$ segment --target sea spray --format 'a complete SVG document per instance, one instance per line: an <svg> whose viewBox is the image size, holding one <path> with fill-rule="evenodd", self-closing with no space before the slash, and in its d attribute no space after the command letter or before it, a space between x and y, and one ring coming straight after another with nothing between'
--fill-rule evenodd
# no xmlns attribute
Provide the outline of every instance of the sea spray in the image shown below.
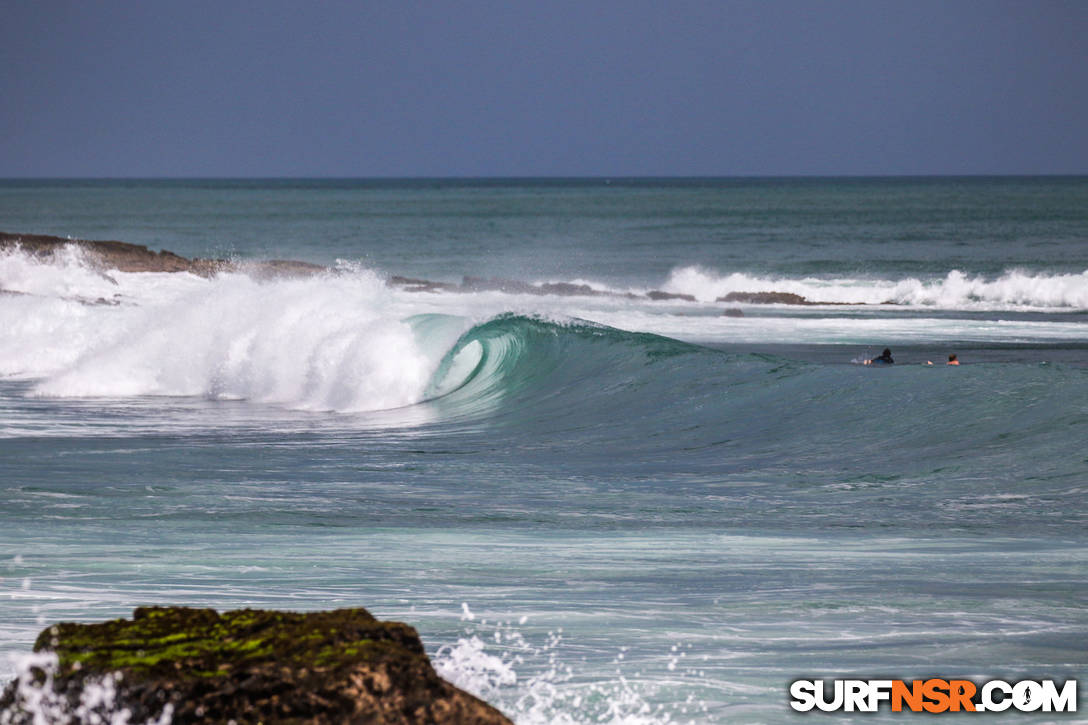
<svg viewBox="0 0 1088 725"><path fill-rule="evenodd" d="M11 687L12 700L0 713L0 725L55 725L62 722L71 725L168 725L172 722L173 706L167 703L160 716L141 723L132 720L132 713L118 701L118 687L121 680L120 674L111 674L85 681L79 695L78 704L56 691L55 680L58 668L58 658L53 652L19 655L12 659L16 675Z"/></svg>
<svg viewBox="0 0 1088 725"><path fill-rule="evenodd" d="M691 695L677 702L661 702L659 689L641 669L635 674L623 661L627 648L621 648L612 662L616 666L613 678L606 682L587 682L569 661L570 654L563 651L564 637L562 627L542 634L527 635L520 630L528 618L522 617L515 626L512 618L478 622L466 603L462 603L462 621L466 623L462 634L455 643L441 646L432 658L437 672L455 685L497 705L520 725L580 725L592 723L615 725L647 725L686 720L693 716L706 717L710 706ZM705 673L690 672L672 673L669 678L697 689L705 685ZM668 671L676 670L670 658Z"/></svg>
<svg viewBox="0 0 1088 725"><path fill-rule="evenodd" d="M0 250L0 289L9 292L45 297L64 297L89 300L104 299L113 299L120 291L117 281L109 272L98 269L93 265L82 248L74 245L65 245L50 259L40 259L24 252L17 246Z"/></svg>
<svg viewBox="0 0 1088 725"><path fill-rule="evenodd" d="M47 299L43 317L57 311L71 319L94 318L82 324L94 335L71 335L53 343L55 357L40 362L38 372L48 374L33 390L37 395L61 397L160 395L254 400L303 409L352 411L391 408L418 402L435 363L420 352L410 326L386 312L387 290L373 274L259 282L242 275L226 275L208 280L167 299L153 299L120 308L85 308ZM15 364L30 373L28 360ZM137 291L146 280L131 280ZM14 349L29 347L12 340Z"/></svg>

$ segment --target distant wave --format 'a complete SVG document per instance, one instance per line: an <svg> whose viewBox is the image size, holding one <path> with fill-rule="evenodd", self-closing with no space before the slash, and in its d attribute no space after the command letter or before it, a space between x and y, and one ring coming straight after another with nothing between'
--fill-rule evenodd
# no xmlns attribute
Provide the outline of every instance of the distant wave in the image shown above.
<svg viewBox="0 0 1088 725"><path fill-rule="evenodd" d="M532 282L510 278L465 276L459 284L393 275L382 278L387 285L410 292L427 293L499 294L513 296L591 298L631 304L668 302L681 304L760 303L795 305L891 305L948 310L990 310L1057 311L1088 310L1088 272L1059 274L1031 273L1013 268L996 277L973 276L953 268L944 277L888 279L861 277L809 277L797 278L755 275L745 272L723 273L700 265L674 268L660 289L620 286L579 277ZM180 271L123 272L105 268L90 248L58 243L47 256L25 253L17 246L0 247L0 295L27 294L73 300L93 304L124 304L126 292L118 287L118 276L129 274L155 275L166 289L193 282L196 275ZM250 263L221 262L216 270L197 269L201 277L243 274L265 280L288 268L298 276L353 274L366 270L349 262L327 269L299 262L267 261ZM176 257L191 265L196 263Z"/></svg>
<svg viewBox="0 0 1088 725"><path fill-rule="evenodd" d="M998 278L973 277L957 270L950 271L945 277L926 280L911 278L892 280L857 278L788 278L760 277L738 272L725 274L697 266L687 266L673 270L663 288L667 292L692 295L700 302L713 302L732 293L767 292L796 294L811 302L872 305L889 304L950 309L1031 309L1046 310L1067 309L1088 310L1088 270L1080 274L1031 274L1011 269Z"/></svg>

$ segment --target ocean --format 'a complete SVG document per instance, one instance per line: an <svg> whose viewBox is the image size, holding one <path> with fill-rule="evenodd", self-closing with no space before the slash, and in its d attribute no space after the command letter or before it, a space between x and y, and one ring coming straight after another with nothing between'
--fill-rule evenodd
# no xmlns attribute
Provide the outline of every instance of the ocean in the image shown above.
<svg viewBox="0 0 1088 725"><path fill-rule="evenodd" d="M17 252L0 253L0 680L8 680L46 623L114 619L148 603L311 610L356 606L415 625L442 676L492 702L519 723L772 723L793 720L788 686L798 678L1082 679L1088 651L1088 178L971 178L347 180L10 180L0 182L0 230L138 243L192 257L301 260L329 266L329 273L300 279L102 271L75 251L50 265ZM911 721L886 709L880 715L840 714L835 721ZM797 294L806 304L758 303L758 292ZM445 283L448 289L390 283L394 276ZM1047 722L1056 715L1034 712L995 718ZM893 366L860 365L886 348Z"/></svg>

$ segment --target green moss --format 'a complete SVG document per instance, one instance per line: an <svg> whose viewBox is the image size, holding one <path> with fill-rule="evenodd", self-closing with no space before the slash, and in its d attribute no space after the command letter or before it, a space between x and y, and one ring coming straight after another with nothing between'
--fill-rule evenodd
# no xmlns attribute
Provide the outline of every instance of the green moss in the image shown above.
<svg viewBox="0 0 1088 725"><path fill-rule="evenodd" d="M93 625L59 624L44 631L34 649L56 651L64 671L104 672L123 671L128 675L169 673L186 678L215 678L233 669L271 664L300 668L334 669L362 662L382 661L389 658L424 657L418 637L411 628L397 622L379 622L362 608L302 614L247 609L219 614L209 609L171 608L137 608L132 620L116 620Z"/></svg>

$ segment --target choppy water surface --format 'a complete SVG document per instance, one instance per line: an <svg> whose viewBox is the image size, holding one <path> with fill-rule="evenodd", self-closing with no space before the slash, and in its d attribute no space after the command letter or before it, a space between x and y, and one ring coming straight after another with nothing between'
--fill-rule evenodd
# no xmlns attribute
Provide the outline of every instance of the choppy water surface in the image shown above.
<svg viewBox="0 0 1088 725"><path fill-rule="evenodd" d="M787 683L801 676L1079 678L1088 652L1086 509L1088 474L1088 182L1081 179L576 181L572 182L5 182L0 185L0 229L144 243L189 255L298 258L335 265L328 275L292 280L98 272L76 253L48 266L14 252L0 256L0 325L0 654L25 653L45 622L113 618L147 603L311 609L358 605L415 624L443 673L525 722L775 722L789 718ZM414 293L386 285L396 274L456 283L464 275L589 285L601 295ZM793 306L716 302L730 292L787 291L827 305ZM887 346L898 362L886 370L855 364ZM694 297L654 302L641 296L650 289Z"/></svg>

